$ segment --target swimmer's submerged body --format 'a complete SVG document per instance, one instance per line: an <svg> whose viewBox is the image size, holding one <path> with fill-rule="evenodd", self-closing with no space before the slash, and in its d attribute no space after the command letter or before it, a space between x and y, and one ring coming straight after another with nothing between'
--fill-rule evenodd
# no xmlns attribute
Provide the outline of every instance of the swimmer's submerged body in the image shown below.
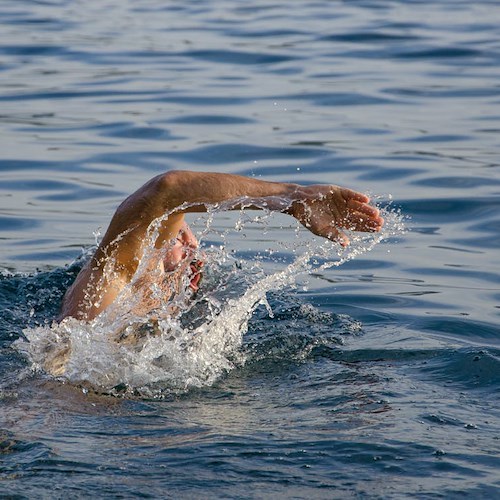
<svg viewBox="0 0 500 500"><path fill-rule="evenodd" d="M159 305L149 290L154 283L169 281L168 293L174 293L176 287L181 286L181 276L189 275L189 288L196 293L203 271L203 263L197 250L198 242L184 220L184 213L207 211L207 206L227 202L230 209L265 209L286 213L295 218L313 233L348 246L349 240L343 230L370 232L380 231L384 221L377 208L370 205L368 197L361 193L334 185L303 185L264 181L231 174L170 171L153 178L122 202L116 211L100 244L91 259L81 271L63 299L60 320L70 316L81 320L90 321L111 305L122 291L132 280L150 241L148 233L151 223L160 217L165 217L158 226L154 245L160 255L150 272L151 280L138 281L136 293L143 297L135 312L146 315ZM178 281L172 286L172 280Z"/></svg>

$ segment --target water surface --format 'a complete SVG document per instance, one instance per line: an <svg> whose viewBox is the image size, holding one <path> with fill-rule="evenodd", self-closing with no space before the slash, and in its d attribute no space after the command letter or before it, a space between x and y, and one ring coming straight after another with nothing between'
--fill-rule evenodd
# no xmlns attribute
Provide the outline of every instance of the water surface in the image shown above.
<svg viewBox="0 0 500 500"><path fill-rule="evenodd" d="M496 1L425 1L207 2L21 0L0 3L0 267L1 337L0 431L2 494L22 498L58 497L315 498L492 498L499 495L500 467L499 229L500 11ZM274 315L262 304L250 320L239 353L244 359L209 384L156 398L107 396L33 372L30 362L12 346L26 328L46 325L57 314L60 298L78 270L78 259L107 225L118 202L152 176L173 168L227 172L280 181L338 183L370 193L385 207L390 198L407 218L409 231L348 262L301 277L294 289L271 292L267 298ZM267 229L249 221L242 232L235 231L235 217L220 214L213 223L214 232L227 232L225 243L234 258L243 261L242 276L258 261L269 274L294 261L295 226L280 218L270 220ZM267 258L276 240L289 244Z"/></svg>

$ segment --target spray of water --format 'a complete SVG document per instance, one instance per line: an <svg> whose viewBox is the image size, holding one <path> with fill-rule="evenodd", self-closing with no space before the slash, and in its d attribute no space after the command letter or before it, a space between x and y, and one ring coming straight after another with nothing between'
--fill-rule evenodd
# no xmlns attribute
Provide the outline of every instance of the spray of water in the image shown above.
<svg viewBox="0 0 500 500"><path fill-rule="evenodd" d="M154 248L159 225L166 215L152 224L148 235L149 243L134 278L112 305L90 323L67 317L63 322L24 329L25 339L17 341L17 348L26 354L35 370L46 372L76 384L89 385L101 391L155 397L169 392L210 385L222 375L245 362L244 352L241 348L249 321L256 307L262 304L273 314L266 297L269 292L292 288L298 277L336 267L372 249L381 241L405 232L403 217L396 211L385 207L382 211L386 222L382 231L375 234L350 234L351 243L346 250L327 240L313 237L301 227L289 232L274 225L278 216L264 209L259 215L241 210L236 220L223 230L215 228L214 216L232 207L222 206L209 207L208 212L194 221L201 246L197 256L205 261L205 276L200 291L193 296L188 286L189 280L187 272L180 272L166 280L154 275L162 251ZM253 252L242 252L242 244L256 229L261 240L267 235L265 247ZM147 313L140 312L137 292L146 288L157 305ZM251 243L263 247L255 238ZM271 231L277 238L268 238ZM158 283L167 283L168 289Z"/></svg>

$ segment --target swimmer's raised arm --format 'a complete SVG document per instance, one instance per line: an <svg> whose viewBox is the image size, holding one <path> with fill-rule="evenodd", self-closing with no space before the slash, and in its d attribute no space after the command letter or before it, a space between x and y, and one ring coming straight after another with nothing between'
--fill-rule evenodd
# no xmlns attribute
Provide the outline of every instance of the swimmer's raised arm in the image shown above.
<svg viewBox="0 0 500 500"><path fill-rule="evenodd" d="M209 205L233 201L227 208L265 208L286 213L294 217L315 234L336 241L345 246L350 242L342 229L368 232L379 231L384 223L376 207L369 206L369 198L361 193L333 185L316 185L304 186L289 183L271 182L230 174L183 171L170 171L153 178L122 202L115 213L101 243L86 267L82 270L64 298L61 317L72 316L83 319L91 319L113 302L121 290L132 278L143 254L147 232L151 222L167 213L171 214L162 223L155 246L160 248L176 238L184 225L184 212L204 212Z"/></svg>
<svg viewBox="0 0 500 500"><path fill-rule="evenodd" d="M294 217L315 234L347 245L349 241L342 229L361 231L378 231L382 227L383 221L377 208L369 205L369 198L365 195L349 189L333 185L317 185L303 186L295 184L265 181L231 174L193 172L189 171L171 171L154 178L125 201L117 212L122 211L126 213L130 211L137 216L136 211L137 202L152 207L153 218L145 217L148 222L168 211L172 211L185 204L189 204L189 208L179 209L179 213L205 211L207 206L232 200L241 201L230 208L238 208L242 205L248 209L266 207L271 210L284 212ZM125 227L120 227L121 231L130 228L130 220ZM111 223L110 230L117 221Z"/></svg>

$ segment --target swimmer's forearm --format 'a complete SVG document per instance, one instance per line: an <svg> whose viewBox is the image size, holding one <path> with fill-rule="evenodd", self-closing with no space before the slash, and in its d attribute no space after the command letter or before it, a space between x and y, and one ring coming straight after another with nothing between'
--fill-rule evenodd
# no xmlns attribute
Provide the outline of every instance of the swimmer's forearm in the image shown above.
<svg viewBox="0 0 500 500"><path fill-rule="evenodd" d="M370 199L361 193L334 185L318 185L304 186L290 183L272 182L231 174L221 173L181 171L170 171L153 178L125 200L117 210L99 248L108 255L110 246L121 249L119 259L128 270L130 259L136 258L151 222L161 216L171 214L162 223L156 244L158 248L178 234L184 212L205 212L210 205L225 204L224 209L255 208L284 212L294 217L315 234L347 244L348 240L337 228L350 229L357 231L379 231L383 223L377 209L368 205Z"/></svg>
<svg viewBox="0 0 500 500"><path fill-rule="evenodd" d="M205 173L185 171L171 171L152 179L149 184L154 193L151 197L159 199L159 209L164 213L179 208L179 212L205 211L207 206L229 202L224 205L225 209L251 208L264 209L286 213L294 217L316 235L338 241L345 246L350 240L340 229L370 232L379 231L384 223L377 209L369 205L369 198L361 193L334 185L316 185L304 186L296 184L264 181L232 174L216 173ZM169 239L162 234L162 241ZM158 212L155 217L162 215Z"/></svg>
<svg viewBox="0 0 500 500"><path fill-rule="evenodd" d="M229 208L238 208L241 204L248 208L261 208L265 206L271 210L284 210L297 198L296 194L301 186L296 184L264 181L232 174L216 173L204 173L185 171L171 171L155 178L154 181L158 184L165 210L172 210L183 205L189 205L182 211L205 211L207 206L232 201L239 202ZM264 199L265 205L261 204Z"/></svg>
<svg viewBox="0 0 500 500"><path fill-rule="evenodd" d="M292 216L317 235L339 241L345 246L350 241L338 228L342 228L358 231L379 231L383 223L378 210L368 205L370 199L364 194L334 185L316 185L304 186L298 184L266 181L232 174L216 173L205 173L185 171L170 171L152 180L162 200L164 212L174 210L179 207L181 212L205 211L209 205L226 203L224 209L265 209L282 212Z"/></svg>

